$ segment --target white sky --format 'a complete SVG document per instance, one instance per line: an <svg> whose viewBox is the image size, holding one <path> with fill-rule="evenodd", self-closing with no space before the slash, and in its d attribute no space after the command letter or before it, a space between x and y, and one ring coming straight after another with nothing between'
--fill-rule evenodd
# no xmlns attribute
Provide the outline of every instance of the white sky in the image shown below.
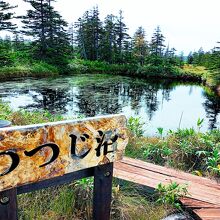
<svg viewBox="0 0 220 220"><path fill-rule="evenodd" d="M63 17L69 23L77 21L78 18L82 16L85 11L90 9L94 6L98 5L100 14L101 21L108 14L118 15L118 12L121 8L124 13L125 23L129 29L129 34L132 36L138 26L144 26L148 41L150 39L155 28L159 25L161 28L162 32L166 38L166 42L169 43L170 47L175 47L178 52L183 51L187 56L190 51L198 50L202 46L204 50L209 50L216 46L216 42L220 40L220 0L150 0L81 0L76 1L71 0L57 0L57 2L53 4L55 8ZM18 5L17 11L19 15L24 13L28 6L29 5L21 0L5 0L13 5Z"/></svg>

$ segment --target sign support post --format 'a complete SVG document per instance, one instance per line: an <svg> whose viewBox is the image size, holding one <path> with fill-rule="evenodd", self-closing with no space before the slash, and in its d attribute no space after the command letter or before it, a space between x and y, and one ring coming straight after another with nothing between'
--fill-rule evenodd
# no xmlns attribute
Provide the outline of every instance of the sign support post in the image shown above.
<svg viewBox="0 0 220 220"><path fill-rule="evenodd" d="M94 186L93 205L93 219L95 220L99 220L104 219L109 220L110 218L111 199L112 193L112 187L113 167L113 163L109 163L102 166L98 166L94 168Z"/></svg>
<svg viewBox="0 0 220 220"><path fill-rule="evenodd" d="M0 220L17 220L17 189L15 188L11 189L6 191L0 192Z"/></svg>

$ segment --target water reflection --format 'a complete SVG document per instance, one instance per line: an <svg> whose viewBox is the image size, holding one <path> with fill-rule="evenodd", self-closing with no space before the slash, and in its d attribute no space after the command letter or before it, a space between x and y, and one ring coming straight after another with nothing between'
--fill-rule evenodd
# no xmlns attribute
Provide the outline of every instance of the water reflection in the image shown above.
<svg viewBox="0 0 220 220"><path fill-rule="evenodd" d="M209 120L209 129L217 128L218 123L218 118L220 111L220 98L211 94L207 93L204 92L205 101L204 101L203 105L205 109L207 117Z"/></svg>
<svg viewBox="0 0 220 220"><path fill-rule="evenodd" d="M69 94L68 88L64 89L58 89L60 90L48 88L44 88L40 89L33 89L33 90L29 92L29 94L33 92L35 93L32 95L33 103L28 104L23 108L28 109L44 109L48 110L52 112L57 112L63 114L67 112L67 108L66 107L67 103L71 100L71 98Z"/></svg>
<svg viewBox="0 0 220 220"><path fill-rule="evenodd" d="M45 79L43 80L29 79L22 81L4 82L0 84L0 96L3 100L8 101L14 109L23 108L30 110L35 110L46 109L51 112L64 114L70 116L81 114L85 116L93 116L103 114L113 114L122 112L128 116L141 116L146 125L147 134L154 134L159 126L168 129L175 129L178 127L190 127L195 126L198 118L205 118L203 130L219 127L220 98L205 92L202 87L195 85L177 84L170 81L156 81L142 80L125 77L96 75L84 75L82 76L62 77L54 79Z"/></svg>

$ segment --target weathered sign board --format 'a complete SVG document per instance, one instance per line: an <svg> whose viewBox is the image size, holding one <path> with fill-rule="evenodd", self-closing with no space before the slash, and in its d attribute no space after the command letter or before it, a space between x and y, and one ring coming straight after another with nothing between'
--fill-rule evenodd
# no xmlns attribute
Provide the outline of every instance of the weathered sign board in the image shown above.
<svg viewBox="0 0 220 220"><path fill-rule="evenodd" d="M128 141L126 129L126 118L122 115L113 115L109 116L66 121L43 124L2 128L0 130L0 191L56 177L91 167L109 163L121 159Z"/></svg>

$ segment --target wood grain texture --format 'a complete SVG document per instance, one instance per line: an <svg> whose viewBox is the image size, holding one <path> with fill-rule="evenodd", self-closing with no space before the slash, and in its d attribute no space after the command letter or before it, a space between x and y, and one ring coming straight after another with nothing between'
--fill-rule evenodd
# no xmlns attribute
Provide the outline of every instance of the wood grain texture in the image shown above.
<svg viewBox="0 0 220 220"><path fill-rule="evenodd" d="M220 220L220 186L217 181L209 179L203 177L199 177L191 174L165 167L160 166L134 159L125 157L122 160L114 163L114 177L122 179L136 183L147 186L151 188L155 189L159 183L165 184L169 184L172 182L176 182L179 184L186 184L188 191L187 197L179 200L185 208L193 212L198 219L207 220Z"/></svg>

